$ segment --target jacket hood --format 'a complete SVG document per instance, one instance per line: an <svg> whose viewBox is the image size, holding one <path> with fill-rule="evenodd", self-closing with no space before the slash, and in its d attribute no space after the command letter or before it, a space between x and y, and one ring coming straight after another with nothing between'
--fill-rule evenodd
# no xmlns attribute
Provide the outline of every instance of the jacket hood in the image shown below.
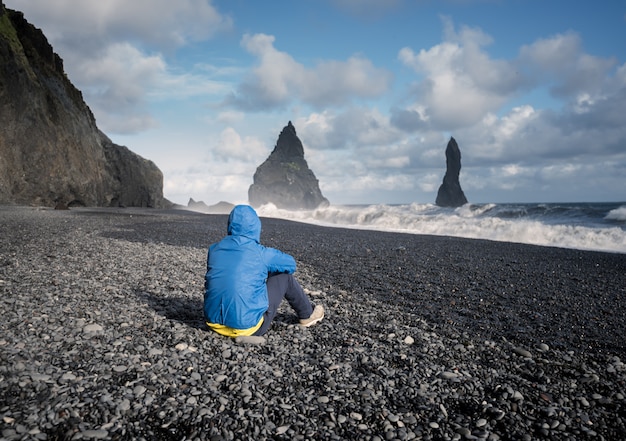
<svg viewBox="0 0 626 441"><path fill-rule="evenodd" d="M255 210L250 205L238 205L234 207L229 216L227 229L228 235L237 236L243 236L255 240L256 242L260 242L261 227L261 222Z"/></svg>

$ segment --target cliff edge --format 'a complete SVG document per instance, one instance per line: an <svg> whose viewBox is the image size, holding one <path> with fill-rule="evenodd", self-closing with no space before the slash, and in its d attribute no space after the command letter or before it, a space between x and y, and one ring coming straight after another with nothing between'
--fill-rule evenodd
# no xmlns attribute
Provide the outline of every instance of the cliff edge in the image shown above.
<svg viewBox="0 0 626 441"><path fill-rule="evenodd" d="M29 23L21 12L7 9L0 0L0 107L0 203L51 206L116 206L163 207L171 205L163 196L163 175L154 163L113 142L99 130L92 112L84 101L81 92L73 86L65 74L62 60L53 50L42 31Z"/></svg>

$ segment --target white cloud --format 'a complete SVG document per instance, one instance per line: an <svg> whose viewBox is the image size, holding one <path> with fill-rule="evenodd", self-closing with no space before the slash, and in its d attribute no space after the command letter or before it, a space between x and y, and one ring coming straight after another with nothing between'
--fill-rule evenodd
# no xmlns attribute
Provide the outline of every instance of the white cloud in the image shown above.
<svg viewBox="0 0 626 441"><path fill-rule="evenodd" d="M538 121L540 113L528 105L512 108L511 111L499 118L494 113L488 113L481 122L469 128L457 132L457 140L460 144L463 156L468 163L481 164L492 162L506 162L528 156L530 152L526 144L531 144L536 140L532 139L535 130L532 125Z"/></svg>
<svg viewBox="0 0 626 441"><path fill-rule="evenodd" d="M25 13L27 19L43 28L47 36L53 43L79 52L84 56L89 56L89 51L97 50L109 44L127 40L144 42L162 48L172 48L181 46L191 41L200 41L210 38L217 33L229 30L233 25L232 19L220 13L212 4L211 0L178 0L174 2L167 0L134 0L130 2L123 0L59 0L42 2L35 0L15 0L16 7Z"/></svg>
<svg viewBox="0 0 626 441"><path fill-rule="evenodd" d="M246 202L248 189L252 182L255 170L266 158L271 150L258 139L252 136L243 136L232 127L226 127L216 140L209 139L205 147L205 156L197 161L197 165L192 168L175 166L165 174L171 178L165 190L171 192L173 199L186 201L185 198L192 197L196 200L201 200L209 204L225 200L235 203Z"/></svg>
<svg viewBox="0 0 626 441"><path fill-rule="evenodd" d="M519 189L529 189L539 184L540 177L537 176L537 169L533 166L525 166L515 163L507 163L500 166L488 167L463 167L460 178L462 186L469 200L483 192L489 193L498 192L509 192Z"/></svg>
<svg viewBox="0 0 626 441"><path fill-rule="evenodd" d="M334 112L327 110L321 113L313 113L304 118L297 119L298 132L313 149L356 149L360 151L367 147L375 147L391 145L403 139L405 135L400 131L390 125L388 118L376 109L364 107L351 107L340 112Z"/></svg>
<svg viewBox="0 0 626 441"><path fill-rule="evenodd" d="M515 164L509 164L511 165L506 165L501 169L502 171L502 175L506 177L512 177L517 176L523 173L523 171L521 167Z"/></svg>
<svg viewBox="0 0 626 441"><path fill-rule="evenodd" d="M173 202L186 205L189 199L192 198L197 201L202 201L210 205L223 200L233 203L247 203L247 189L252 182L240 175L217 175L206 172L202 173L190 174L187 172L180 171L176 172L170 172L164 180L164 195Z"/></svg>
<svg viewBox="0 0 626 441"><path fill-rule="evenodd" d="M442 176L435 173L428 173L417 178L417 185L420 190L426 193L431 193L435 194L442 182Z"/></svg>
<svg viewBox="0 0 626 441"><path fill-rule="evenodd" d="M186 204L189 197L210 204L224 200L234 203L247 203L247 191L252 182L252 178L257 166L268 156L268 148L256 138L239 134L233 127L226 127L215 141L209 140L204 147L205 153L204 157L198 158L187 157L183 163L165 164L161 167L166 178L164 184L164 194L175 202ZM186 155L186 151L181 151L180 155ZM183 165L193 163L193 167Z"/></svg>
<svg viewBox="0 0 626 441"><path fill-rule="evenodd" d="M602 137L622 139L625 134L619 115L626 113L626 94L624 67L615 68L615 60L596 57L584 53L579 35L572 33L564 34L538 40L521 48L517 59L505 60L492 60L483 48L493 40L480 30L462 27L459 33L455 31L450 20L444 18L445 39L442 43L416 53L410 48L403 48L397 56L404 64L413 68L418 78L411 94L414 102L402 108L393 108L391 120L394 125L407 131L442 129L466 135L474 159L509 160L532 154L540 158L561 156L567 153L582 153L594 144L599 135L588 132L590 128L604 126L616 133L604 132ZM522 91L531 88L549 87L555 97L565 100L561 109L553 111L534 109L528 104L519 105L500 118L496 116L508 102Z"/></svg>
<svg viewBox="0 0 626 441"><path fill-rule="evenodd" d="M344 200L356 200L355 196L365 198L370 201L375 198L375 194L382 194L390 192L397 192L403 194L402 198L406 192L410 192L414 187L414 179L406 174L387 175L371 173L366 175L354 176L349 175L329 181L325 181L320 187L324 195L333 203L345 203ZM406 199L402 202L408 202Z"/></svg>
<svg viewBox="0 0 626 441"><path fill-rule="evenodd" d="M565 35L559 35L549 38L538 39L532 44L523 46L520 51L520 58L538 67L543 71L558 74L570 69L574 64L581 50L581 43L579 38L575 33L570 33Z"/></svg>
<svg viewBox="0 0 626 441"><path fill-rule="evenodd" d="M491 43L491 38L480 30L463 27L459 33L455 32L450 19L444 18L446 41L427 50L422 49L417 53L407 46L399 51L398 59L424 78L415 85L416 107L419 111L409 108L408 112L413 114L416 128L422 125L417 123L428 121L433 128L451 130L471 125L479 121L489 112L495 111L517 92L525 80L517 73L513 64L507 61L491 59L482 48ZM410 127L412 121L404 119L404 125L401 120L410 116L397 110L395 120L406 128Z"/></svg>
<svg viewBox="0 0 626 441"><path fill-rule="evenodd" d="M156 84L158 78L164 74L166 67L164 60L159 56L145 56L138 50L126 42L109 46L103 56L93 59L81 59L74 65L80 74L79 81L90 86L82 89L91 99L89 101L96 104L101 109L107 111L135 106L145 97L146 89L151 89Z"/></svg>
<svg viewBox="0 0 626 441"><path fill-rule="evenodd" d="M284 107L294 101L300 101L314 107L322 107L346 104L356 98L372 98L379 97L389 89L392 75L385 69L377 68L367 59L355 55L344 61L329 60L320 62L313 68L308 68L298 62L288 53L277 50L274 46L274 36L262 34L246 35L242 38L242 46L250 53L258 58L258 63L240 86L236 94L232 95L228 103L244 110L258 110Z"/></svg>
<svg viewBox="0 0 626 441"><path fill-rule="evenodd" d="M373 168L398 169L404 168L410 164L410 160L409 156L405 155L395 156L386 156L382 158L371 158L366 161L369 167Z"/></svg>
<svg viewBox="0 0 626 441"><path fill-rule="evenodd" d="M532 44L523 46L520 50L519 63L539 78L537 80L546 80L552 82L552 91L555 96L563 98L569 98L584 94L595 95L600 92L610 71L616 65L616 60L597 57L584 53L580 37L576 33L559 34L549 38L539 39Z"/></svg>
<svg viewBox="0 0 626 441"><path fill-rule="evenodd" d="M231 127L228 127L222 131L216 144L210 151L212 158L220 162L242 162L246 164L255 164L251 168L258 166L268 155L268 148L260 141L254 137L241 137L239 133Z"/></svg>
<svg viewBox="0 0 626 441"><path fill-rule="evenodd" d="M542 167L540 171L541 175L544 179L551 180L556 180L569 179L579 174L583 167L582 164L562 163L564 164L552 165Z"/></svg>
<svg viewBox="0 0 626 441"><path fill-rule="evenodd" d="M178 74L171 72L161 54L147 55L128 43L111 44L98 58L78 58L72 64L73 80L78 86L96 117L98 125L103 131L110 134L133 133L145 130L158 124L150 113L148 100L182 100L188 97L224 93L228 86L192 72Z"/></svg>

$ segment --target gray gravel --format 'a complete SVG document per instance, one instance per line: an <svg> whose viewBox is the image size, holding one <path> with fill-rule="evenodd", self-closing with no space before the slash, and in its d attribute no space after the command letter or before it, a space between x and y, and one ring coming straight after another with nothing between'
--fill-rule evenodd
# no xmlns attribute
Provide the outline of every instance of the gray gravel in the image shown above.
<svg viewBox="0 0 626 441"><path fill-rule="evenodd" d="M0 208L0 431L3 439L278 440L446 440L623 439L626 432L626 352L623 340L626 256L469 240L322 228L264 218L262 241L293 254L299 262L298 278L314 300L327 306L327 318L315 327L303 329L285 304L266 338L232 340L207 331L201 312L206 246L223 235L227 217L184 212L132 209L73 209L68 211L6 206Z"/></svg>

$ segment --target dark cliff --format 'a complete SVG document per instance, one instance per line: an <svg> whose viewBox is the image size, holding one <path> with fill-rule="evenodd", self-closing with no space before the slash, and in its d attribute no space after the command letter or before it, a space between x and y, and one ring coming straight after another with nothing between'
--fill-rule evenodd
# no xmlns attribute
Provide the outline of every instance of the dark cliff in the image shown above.
<svg viewBox="0 0 626 441"><path fill-rule="evenodd" d="M309 168L304 156L303 146L296 134L295 128L290 121L283 129L279 136L276 146L265 162L258 167L254 175L253 182L248 193L250 205L257 207L264 204L271 203L279 208L292 209L314 209L320 206L326 206L330 203L321 193L318 180Z"/></svg>
<svg viewBox="0 0 626 441"><path fill-rule="evenodd" d="M155 164L114 143L98 129L94 116L85 102L80 91L73 86L64 72L63 61L54 51L41 30L28 23L21 12L6 9L0 0L0 203L6 204L110 206L164 207L170 203L162 197L163 176Z"/></svg>
<svg viewBox="0 0 626 441"><path fill-rule="evenodd" d="M444 207L460 207L468 202L460 185L459 177L461 168L461 152L455 139L451 137L446 149L446 172L444 176L443 182L439 188L436 200L436 205Z"/></svg>

